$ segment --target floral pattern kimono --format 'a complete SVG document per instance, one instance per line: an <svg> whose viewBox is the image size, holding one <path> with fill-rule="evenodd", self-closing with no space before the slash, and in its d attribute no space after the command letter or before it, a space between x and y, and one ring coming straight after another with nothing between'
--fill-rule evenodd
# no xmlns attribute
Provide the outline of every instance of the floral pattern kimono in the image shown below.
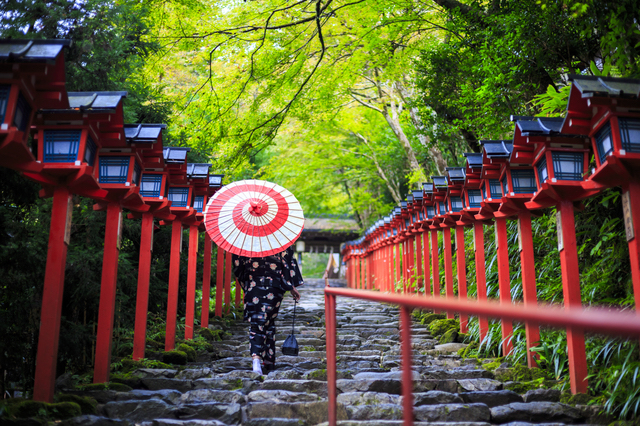
<svg viewBox="0 0 640 426"><path fill-rule="evenodd" d="M256 355L261 357L265 364L275 364L275 321L285 292L299 286L303 285L303 279L293 253L293 248L291 247L280 253L264 257L248 257L233 255L233 271L244 292L244 321L250 322L250 350L252 356Z"/></svg>

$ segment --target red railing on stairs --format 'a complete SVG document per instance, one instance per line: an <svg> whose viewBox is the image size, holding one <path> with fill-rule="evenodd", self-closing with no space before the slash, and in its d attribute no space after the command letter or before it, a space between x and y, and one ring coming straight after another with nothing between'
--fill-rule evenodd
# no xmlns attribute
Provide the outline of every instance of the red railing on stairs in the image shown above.
<svg viewBox="0 0 640 426"><path fill-rule="evenodd" d="M510 321L520 321L528 324L546 325L581 332L587 331L613 335L640 337L640 316L635 313L595 308L584 308L535 305L511 304L507 305L492 301L467 301L458 299L399 294L392 294L343 288L335 288L326 286L325 293L326 349L328 390L329 426L335 426L337 421L336 328L336 297L341 296L396 305L400 307L400 326L403 409L405 426L413 425L413 399L411 335L411 311L416 308L440 311L457 312L462 315L476 315L482 318L492 317Z"/></svg>

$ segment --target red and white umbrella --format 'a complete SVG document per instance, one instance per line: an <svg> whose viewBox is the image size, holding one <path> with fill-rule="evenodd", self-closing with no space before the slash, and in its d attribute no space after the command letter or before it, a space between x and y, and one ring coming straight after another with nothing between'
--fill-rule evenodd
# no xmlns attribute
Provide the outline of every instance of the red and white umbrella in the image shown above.
<svg viewBox="0 0 640 426"><path fill-rule="evenodd" d="M274 183L260 180L242 180L227 185L218 190L208 203L204 214L206 230L213 241L221 248L232 253L248 257L263 257L281 252L293 244L300 235L304 226L304 218L302 209L296 197L288 190Z"/></svg>

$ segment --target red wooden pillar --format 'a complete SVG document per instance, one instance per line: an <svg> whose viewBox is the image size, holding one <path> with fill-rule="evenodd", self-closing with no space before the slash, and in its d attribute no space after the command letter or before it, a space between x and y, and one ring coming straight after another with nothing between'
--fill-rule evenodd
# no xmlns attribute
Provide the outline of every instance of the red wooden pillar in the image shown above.
<svg viewBox="0 0 640 426"><path fill-rule="evenodd" d="M486 275L483 224L483 223L477 220L474 224L474 240L475 260L476 270L477 296L479 301L487 301ZM479 323L480 341L484 340L488 332L488 319L485 317L479 317Z"/></svg>
<svg viewBox="0 0 640 426"><path fill-rule="evenodd" d="M425 295L431 295L431 279L430 256L430 247L428 235L428 231L422 234L423 238L424 270L424 285Z"/></svg>
<svg viewBox="0 0 640 426"><path fill-rule="evenodd" d="M631 271L635 301L636 310L640 315L640 236L638 236L640 223L640 178L634 176L630 181L622 185L623 189L622 196L625 221L626 238L628 242Z"/></svg>
<svg viewBox="0 0 640 426"><path fill-rule="evenodd" d="M401 284L402 284L403 277L402 270L402 244L400 241L396 246L396 260L395 258L396 266L396 281L394 284L394 292L395 290L395 286Z"/></svg>
<svg viewBox="0 0 640 426"><path fill-rule="evenodd" d="M430 230L431 238L431 248L432 256L431 254L432 267L432 271L433 293L434 297L440 297L440 280L439 269L438 246L438 239L437 230Z"/></svg>
<svg viewBox="0 0 640 426"><path fill-rule="evenodd" d="M581 299L580 282L577 247L575 235L574 208L572 201L561 201L558 207L557 223L558 231L558 245L561 263L564 303L565 307L582 307ZM567 328L567 349L569 361L570 383L572 393L586 393L588 384L587 377L588 371L583 330Z"/></svg>
<svg viewBox="0 0 640 426"><path fill-rule="evenodd" d="M408 246L408 287L411 294L416 292L415 282L416 284L415 267L415 247L414 245L415 239L412 237L407 240Z"/></svg>
<svg viewBox="0 0 640 426"><path fill-rule="evenodd" d="M219 246L217 247L216 278L216 283L215 306L215 315L220 318L222 315L223 295L224 291L223 283L224 277L224 250Z"/></svg>
<svg viewBox="0 0 640 426"><path fill-rule="evenodd" d="M232 254L229 252L225 252L225 269L224 288L225 286L224 298L225 312L228 313L230 312L231 304L231 286L232 264Z"/></svg>
<svg viewBox="0 0 640 426"><path fill-rule="evenodd" d="M458 282L458 288L459 298L465 300L467 299L467 288L466 267L464 226L458 226L455 228L456 246L457 274ZM468 332L468 316L465 314L460 314L460 330L463 334Z"/></svg>
<svg viewBox="0 0 640 426"><path fill-rule="evenodd" d="M198 228L194 225L190 225L189 230L189 246L188 261L187 284L186 302L185 325L185 340L193 339L193 333L195 314L195 303L196 281L197 260L198 244Z"/></svg>
<svg viewBox="0 0 640 426"><path fill-rule="evenodd" d="M511 304L510 281L508 243L506 218L502 217L495 217L496 244L497 248L497 259L500 299L500 304ZM507 320L502 320L502 337L503 341L502 346L504 357L512 351L513 347L512 343L513 327L512 322Z"/></svg>
<svg viewBox="0 0 640 426"><path fill-rule="evenodd" d="M519 235L522 281L523 283L523 297L525 306L533 306L537 305L537 296L535 271L534 252L532 236L531 213L528 211L521 211L518 213ZM527 363L530 368L537 367L536 358L536 354L530 350L540 339L540 333L538 324L525 322L527 354Z"/></svg>
<svg viewBox="0 0 640 426"><path fill-rule="evenodd" d="M70 191L65 187L56 187L54 191L51 218L42 302L34 387L33 399L38 401L53 402L61 316L67 249L69 242L72 207Z"/></svg>
<svg viewBox="0 0 640 426"><path fill-rule="evenodd" d="M403 293L407 294L408 288L408 263L409 265L408 258L408 241L406 238L402 243L402 262L403 284Z"/></svg>
<svg viewBox="0 0 640 426"><path fill-rule="evenodd" d="M451 299L455 297L454 291L453 280L452 250L451 243L451 232L449 227L443 229L443 234L444 260L446 296L447 299ZM447 318L451 319L455 318L454 312L448 311L447 314Z"/></svg>
<svg viewBox="0 0 640 426"><path fill-rule="evenodd" d="M178 296L179 290L180 262L181 245L182 235L182 223L178 220L172 221L172 235L170 257L168 296L165 341L165 351L172 351L175 347L175 339L177 315Z"/></svg>
<svg viewBox="0 0 640 426"><path fill-rule="evenodd" d="M150 273L153 238L153 229L154 225L153 218L153 214L149 213L142 213L138 278L137 289L136 308L134 334L133 359L138 360L143 359L145 355L149 290Z"/></svg>
<svg viewBox="0 0 640 426"><path fill-rule="evenodd" d="M204 259L203 274L202 297L201 324L201 328L208 328L209 322L210 289L211 279L212 255L212 243L209 235L205 231L204 236Z"/></svg>
<svg viewBox="0 0 640 426"><path fill-rule="evenodd" d="M361 279L360 281L361 275L361 265L360 258L356 256L355 261L355 288L360 290L361 286Z"/></svg>
<svg viewBox="0 0 640 426"><path fill-rule="evenodd" d="M393 278L393 245L385 245L385 253L387 261L386 265L385 278L386 276L385 283L385 291L389 292L391 289Z"/></svg>
<svg viewBox="0 0 640 426"><path fill-rule="evenodd" d="M423 274L423 259L424 255L422 245L422 233L418 233L415 238L416 244L416 271L417 277L416 286L416 290L417 294L422 287L423 288L424 277Z"/></svg>
<svg viewBox="0 0 640 426"><path fill-rule="evenodd" d="M122 222L122 210L120 204L115 202L110 202L107 206L107 210L101 286L96 341L93 383L104 383L109 381L113 326L115 310L118 262L120 239L120 230Z"/></svg>

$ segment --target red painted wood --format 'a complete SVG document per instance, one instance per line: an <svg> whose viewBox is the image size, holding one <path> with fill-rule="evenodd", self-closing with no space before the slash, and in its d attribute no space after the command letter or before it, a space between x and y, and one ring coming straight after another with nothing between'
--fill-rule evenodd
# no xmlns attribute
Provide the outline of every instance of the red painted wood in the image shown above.
<svg viewBox="0 0 640 426"><path fill-rule="evenodd" d="M120 229L122 218L122 209L119 203L111 202L107 205L107 210L101 286L97 330L93 383L104 383L109 381L113 328L116 298Z"/></svg>
<svg viewBox="0 0 640 426"><path fill-rule="evenodd" d="M466 268L464 226L458 226L455 228L456 246L457 274L458 284L459 299L467 299L467 285ZM465 314L460 314L460 329L462 333L468 333L468 316Z"/></svg>
<svg viewBox="0 0 640 426"><path fill-rule="evenodd" d="M633 238L628 241L630 263L635 301L636 311L640 311L640 223L640 178L635 177L623 186L623 197L627 191L629 196L631 215L633 231Z"/></svg>
<svg viewBox="0 0 640 426"><path fill-rule="evenodd" d="M71 195L68 189L64 187L56 187L54 191L51 218L42 302L35 375L33 399L38 401L53 402L56 372L60 325L63 297L64 281L67 251L67 245L65 241L66 225L71 222Z"/></svg>
<svg viewBox="0 0 640 426"><path fill-rule="evenodd" d="M476 272L477 294L478 300L482 302L487 301L486 275L485 258L483 224L479 220L474 223L474 238L475 260ZM488 319L485 317L479 317L479 332L481 341L484 340L488 332Z"/></svg>
<svg viewBox="0 0 640 426"><path fill-rule="evenodd" d="M416 244L416 272L417 276L416 287L416 292L419 292L419 290L424 288L423 261L424 256L424 252L422 246L422 233L418 233L415 238Z"/></svg>
<svg viewBox="0 0 640 426"><path fill-rule="evenodd" d="M396 290L396 286L401 286L403 278L402 267L402 243L400 242L396 244L396 254L395 258L396 270L394 286L394 293Z"/></svg>
<svg viewBox="0 0 640 426"><path fill-rule="evenodd" d="M189 230L189 245L188 260L187 283L186 302L185 325L185 340L189 340L193 339L193 334L195 314L195 303L196 281L196 277L198 250L198 227L194 225L190 225Z"/></svg>
<svg viewBox="0 0 640 426"><path fill-rule="evenodd" d="M337 379L336 358L337 360L336 351L336 300L335 296L329 294L325 294L325 314L326 336L327 379L328 389L328 421L330 426L335 426L337 419L337 389L336 387Z"/></svg>
<svg viewBox="0 0 640 426"><path fill-rule="evenodd" d="M444 228L443 231L444 262L445 282L445 286L446 298L451 299L455 297L454 291L453 280L452 248L451 243L451 235L450 228ZM452 319L455 317L454 312L447 312L447 318Z"/></svg>
<svg viewBox="0 0 640 426"><path fill-rule="evenodd" d="M510 281L509 262L508 245L507 226L505 218L495 218L495 226L497 249L497 259L500 299L500 304L509 305L512 303L510 289ZM513 322L502 320L502 345L503 355L507 355L512 351L513 347L511 339L513 334Z"/></svg>
<svg viewBox="0 0 640 426"><path fill-rule="evenodd" d="M403 425L408 426L413 425L413 381L412 358L411 335L411 309L403 305L400 309L401 354L402 382L403 408Z"/></svg>
<svg viewBox="0 0 640 426"><path fill-rule="evenodd" d="M436 230L430 230L431 238L431 245L432 275L432 279L433 295L436 297L440 297L440 279L439 268L438 245L438 236Z"/></svg>
<svg viewBox="0 0 640 426"><path fill-rule="evenodd" d="M138 277L136 307L134 334L133 359L138 360L143 359L145 355L148 305L149 293L150 272L153 240L153 230L154 222L152 213L143 213L142 215Z"/></svg>
<svg viewBox="0 0 640 426"><path fill-rule="evenodd" d="M361 288L360 287L360 271L359 258L355 258L354 260L355 274L355 284L354 288L357 289Z"/></svg>
<svg viewBox="0 0 640 426"><path fill-rule="evenodd" d="M223 285L224 271L224 250L217 246L216 283L215 306L215 316L220 317L222 316L223 295L224 291Z"/></svg>
<svg viewBox="0 0 640 426"><path fill-rule="evenodd" d="M424 275L424 287L425 295L431 295L431 279L430 256L430 246L429 242L428 233L423 233L423 239Z"/></svg>
<svg viewBox="0 0 640 426"><path fill-rule="evenodd" d="M409 279L408 283L410 292L415 294L416 290L416 283L415 260L415 238L408 238L408 271Z"/></svg>
<svg viewBox="0 0 640 426"><path fill-rule="evenodd" d="M172 221L172 234L170 256L167 311L165 342L165 351L169 351L175 349L175 341L177 314L177 310L179 287L181 245L182 229L182 224L179 220Z"/></svg>
<svg viewBox="0 0 640 426"><path fill-rule="evenodd" d="M204 234L204 257L203 274L202 297L201 322L201 328L207 328L209 324L210 287L211 281L212 253L212 243L207 231Z"/></svg>
<svg viewBox="0 0 640 426"><path fill-rule="evenodd" d="M224 300L225 312L229 314L231 307L231 286L232 264L232 253L228 252L225 252L225 268L224 289L225 287L224 296Z"/></svg>
<svg viewBox="0 0 640 426"><path fill-rule="evenodd" d="M532 231L531 218L531 213L526 210L521 210L518 214L520 243L522 249L520 253L524 304L533 306L537 305L537 299L536 280ZM535 352L530 351L531 347L536 346L540 339L540 335L539 326L534 323L525 323L527 354L527 363L529 367L537 367L536 360L537 356Z"/></svg>
<svg viewBox="0 0 640 426"><path fill-rule="evenodd" d="M582 306L581 297L579 267L575 231L574 208L572 201L561 201L558 206L560 222L558 232L561 236L562 241L560 255L562 275L564 306L571 308ZM567 329L567 350L569 361L570 383L572 393L586 393L588 384L587 377L588 372L585 349L584 336L582 331L577 329L572 330Z"/></svg>

